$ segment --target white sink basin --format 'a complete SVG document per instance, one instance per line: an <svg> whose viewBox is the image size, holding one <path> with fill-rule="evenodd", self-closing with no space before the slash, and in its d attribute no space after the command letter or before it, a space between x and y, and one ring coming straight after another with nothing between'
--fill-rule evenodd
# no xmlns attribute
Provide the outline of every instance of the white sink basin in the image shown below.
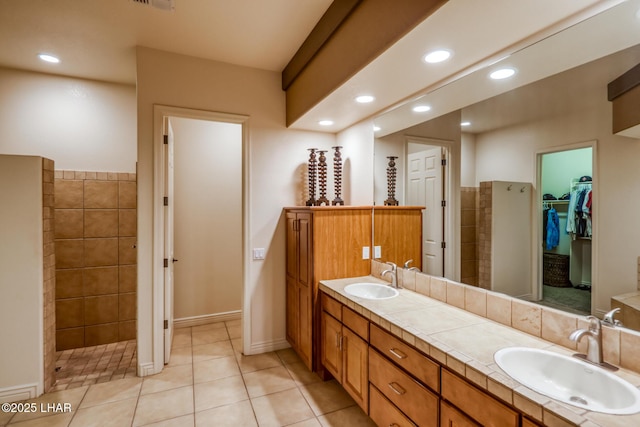
<svg viewBox="0 0 640 427"><path fill-rule="evenodd" d="M355 283L345 287L345 292L353 296L373 300L381 300L393 298L399 294L398 290L386 285L374 283Z"/></svg>
<svg viewBox="0 0 640 427"><path fill-rule="evenodd" d="M520 347L504 348L495 353L494 358L499 367L514 379L527 387L547 396L578 407L593 411L611 414L631 414L640 412L640 391L633 385L613 374L599 367L571 357L543 350Z"/></svg>

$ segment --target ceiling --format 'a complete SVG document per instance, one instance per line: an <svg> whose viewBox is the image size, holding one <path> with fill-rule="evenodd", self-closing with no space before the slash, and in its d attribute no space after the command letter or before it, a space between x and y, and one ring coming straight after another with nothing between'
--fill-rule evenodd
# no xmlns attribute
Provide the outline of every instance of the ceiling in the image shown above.
<svg viewBox="0 0 640 427"><path fill-rule="evenodd" d="M330 4L330 0L176 0L174 11L161 10L130 0L0 0L0 66L49 73L135 85L135 46L143 46L196 57L281 72ZM444 6L295 122L291 128L336 132L446 83L487 63L622 1L618 0L576 0L561 2L554 0L493 0L486 2L475 0L449 0ZM421 58L425 52L436 47L444 47L454 52L451 61L428 68ZM57 54L62 62L53 65L41 62L36 55L41 52ZM368 92L376 97L374 103L354 106L353 97ZM318 125L318 121L325 118L334 118L334 125L327 128Z"/></svg>

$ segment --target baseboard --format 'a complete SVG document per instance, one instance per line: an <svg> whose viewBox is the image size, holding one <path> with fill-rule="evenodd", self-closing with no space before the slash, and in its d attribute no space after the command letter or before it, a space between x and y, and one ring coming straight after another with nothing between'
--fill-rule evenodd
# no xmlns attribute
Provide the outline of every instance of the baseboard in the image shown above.
<svg viewBox="0 0 640 427"><path fill-rule="evenodd" d="M0 389L0 403L22 401L20 400L32 399L38 397L38 383L28 384L11 387Z"/></svg>
<svg viewBox="0 0 640 427"><path fill-rule="evenodd" d="M234 311L205 315L197 316L175 319L173 323L174 328L183 328L203 325L213 323L227 321L237 320L241 319L241 310L236 310L238 311Z"/></svg>
<svg viewBox="0 0 640 427"><path fill-rule="evenodd" d="M148 376L151 375L156 374L154 366L155 365L151 362L147 363L143 363L138 365L137 371L137 376L142 377Z"/></svg>
<svg viewBox="0 0 640 427"><path fill-rule="evenodd" d="M285 339L280 340L272 341L267 341L259 343L252 344L248 352L245 349L244 354L247 355L255 355L275 351L285 349L290 347L290 345Z"/></svg>

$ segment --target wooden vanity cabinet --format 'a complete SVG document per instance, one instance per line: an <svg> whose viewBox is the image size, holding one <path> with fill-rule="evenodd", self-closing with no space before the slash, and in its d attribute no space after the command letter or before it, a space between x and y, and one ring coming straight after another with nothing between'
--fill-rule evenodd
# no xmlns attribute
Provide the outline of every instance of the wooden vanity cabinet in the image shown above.
<svg viewBox="0 0 640 427"><path fill-rule="evenodd" d="M310 370L318 372L322 375L323 368L320 362L319 350L320 328L320 311L318 289L319 280L326 280L349 277L366 276L370 274L370 259L362 259L362 247L371 247L372 207L341 207L311 207L285 208L286 226L286 336L289 343Z"/></svg>
<svg viewBox="0 0 640 427"><path fill-rule="evenodd" d="M322 301L321 326L321 361L325 368L336 379L363 410L368 414L369 406L369 393L368 386L369 376L368 347L369 321L342 304L323 293L321 297Z"/></svg>
<svg viewBox="0 0 640 427"><path fill-rule="evenodd" d="M481 427L481 425L475 422L454 407L449 404L445 401L441 401L440 408L440 427Z"/></svg>

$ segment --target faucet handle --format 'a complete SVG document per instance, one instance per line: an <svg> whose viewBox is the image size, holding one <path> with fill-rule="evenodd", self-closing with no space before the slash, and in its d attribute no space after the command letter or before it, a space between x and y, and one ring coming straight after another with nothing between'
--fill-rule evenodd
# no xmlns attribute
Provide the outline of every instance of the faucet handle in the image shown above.
<svg viewBox="0 0 640 427"><path fill-rule="evenodd" d="M603 322L606 324L614 326L622 326L621 322L620 321L615 319L615 314L621 311L620 307L613 309L606 313L603 317Z"/></svg>
<svg viewBox="0 0 640 427"><path fill-rule="evenodd" d="M396 271L397 267L397 265L395 263L391 262L386 262L386 264L390 265L392 267L392 271Z"/></svg>
<svg viewBox="0 0 640 427"><path fill-rule="evenodd" d="M599 320L596 316L590 315L585 318L590 321L589 322L589 330L593 332L599 332L601 328L601 324L600 319Z"/></svg>
<svg viewBox="0 0 640 427"><path fill-rule="evenodd" d="M413 261L413 259L411 259L407 260L404 264L404 268L407 269L408 269L410 265Z"/></svg>

